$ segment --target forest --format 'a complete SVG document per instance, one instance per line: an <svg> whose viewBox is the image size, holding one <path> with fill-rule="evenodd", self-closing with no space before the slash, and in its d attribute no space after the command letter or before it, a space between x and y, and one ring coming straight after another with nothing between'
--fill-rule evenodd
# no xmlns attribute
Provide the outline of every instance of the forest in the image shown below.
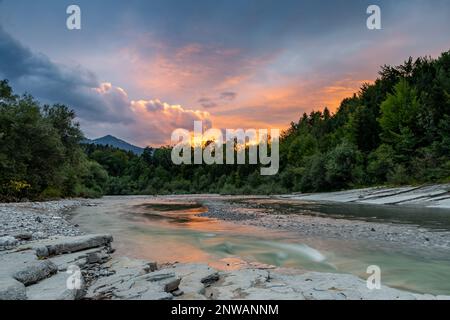
<svg viewBox="0 0 450 320"><path fill-rule="evenodd" d="M334 114L325 108L302 115L283 132L280 141L280 170L276 176L261 176L259 165L172 165L170 146L152 149L148 147L141 156L111 147L82 143L84 139L74 112L68 107L60 104L42 105L29 95L16 96L6 80L0 81L0 199L4 201L69 197L97 197L103 195L198 193L245 194L272 194L294 192L319 192L371 186L416 184L450 182L450 50L435 59L428 57L410 58L398 66L382 66L374 83L366 83L351 97L344 99Z"/></svg>

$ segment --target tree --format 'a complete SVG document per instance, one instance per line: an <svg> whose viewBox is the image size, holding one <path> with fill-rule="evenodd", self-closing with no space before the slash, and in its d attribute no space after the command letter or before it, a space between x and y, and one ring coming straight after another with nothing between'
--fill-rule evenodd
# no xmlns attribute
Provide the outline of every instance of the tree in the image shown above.
<svg viewBox="0 0 450 320"><path fill-rule="evenodd" d="M333 189L341 189L351 187L360 182L362 178L362 154L354 145L346 141L344 141L328 154L325 164L326 174L326 178L328 182Z"/></svg>
<svg viewBox="0 0 450 320"><path fill-rule="evenodd" d="M78 195L77 191L83 190L82 176L86 171L84 167L87 160L79 145L82 135L78 125L74 121L75 113L65 106L59 105L41 107L38 102L29 95L15 96L7 81L0 81L0 197L7 200L16 200L24 197L31 198L40 198L74 196Z"/></svg>
<svg viewBox="0 0 450 320"><path fill-rule="evenodd" d="M417 124L417 117L419 113L420 107L417 97L417 93L415 89L409 85L407 81L403 79L394 87L394 94L388 94L387 98L381 105L381 117L378 119L382 130L382 140L386 143L396 146L404 146L408 149L400 148L396 151L401 152L411 152L409 148L414 147L417 142L417 137L415 136Z"/></svg>

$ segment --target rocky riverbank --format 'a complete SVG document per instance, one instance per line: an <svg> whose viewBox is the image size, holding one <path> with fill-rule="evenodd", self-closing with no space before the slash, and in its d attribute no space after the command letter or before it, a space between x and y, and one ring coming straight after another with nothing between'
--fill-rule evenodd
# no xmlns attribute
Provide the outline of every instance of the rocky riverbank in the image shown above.
<svg viewBox="0 0 450 320"><path fill-rule="evenodd" d="M408 186L395 188L383 187L374 187L370 188L349 190L337 192L318 193L306 194L293 194L281 196L278 198L305 201L337 202L346 203L353 203L379 205L391 205L414 206L437 208L450 208L450 184L442 184L440 185Z"/></svg>
<svg viewBox="0 0 450 320"><path fill-rule="evenodd" d="M0 253L0 261L2 268L0 274L0 300L64 300L87 299L103 300L126 299L141 300L202 299L259 299L263 300L286 299L308 300L323 299L341 300L380 299L406 299L410 300L423 299L446 299L450 297L414 294L382 286L380 290L368 290L365 281L351 275L312 272L302 273L296 270L280 269L269 266L246 266L234 271L220 272L204 264L172 264L159 267L156 263L113 256L111 246L112 238L108 235L86 235L75 237L58 237L51 240L35 241ZM78 283L73 279L78 276Z"/></svg>
<svg viewBox="0 0 450 320"><path fill-rule="evenodd" d="M450 297L416 294L382 286L381 290L368 290L365 281L353 275L309 272L291 269L283 269L268 265L243 264L238 270L226 271L218 271L205 264L188 264L174 263L162 265L153 262L131 259L114 254L112 237L106 234L94 235L83 235L76 225L71 224L66 218L68 209L82 205L93 205L87 200L64 200L52 202L36 203L0 204L0 266L0 299L19 300L105 299L308 299L445 299Z"/></svg>
<svg viewBox="0 0 450 320"><path fill-rule="evenodd" d="M413 249L418 249L438 251L450 256L450 231L437 228L433 229L421 227L412 223L403 223L399 221L395 223L381 222L382 219L358 218L347 218L338 214L334 215L327 215L320 212L320 208L315 208L314 204L306 204L303 200L293 199L282 199L278 197L266 198L252 198L244 197L218 198L197 199L209 209L202 216L234 222L244 225L261 227L278 230L284 230L298 234L303 237L313 237L325 239L352 240L369 242L402 248L406 251ZM352 204L353 208L361 211L374 209L373 205L364 205ZM400 210L399 215L404 214Z"/></svg>
<svg viewBox="0 0 450 320"><path fill-rule="evenodd" d="M0 203L0 247L14 246L26 243L31 240L40 240L55 236L77 236L83 234L80 230L65 219L65 213L71 209L84 204L88 205L90 201L81 199L75 200L65 200L42 202L4 203Z"/></svg>
<svg viewBox="0 0 450 320"><path fill-rule="evenodd" d="M409 186L397 188L388 188L380 187L323 193L301 194L293 194L269 197L247 197L243 196L223 197L206 197L196 199L209 209L203 216L230 221L235 221L242 224L295 232L304 236L349 240L382 242L395 246L403 247L407 250L417 248L441 251L450 255L450 232L444 228L437 226L430 228L419 227L412 221L401 223L400 215L407 214L409 209L426 210L432 215L439 209L441 214L447 214L450 218L450 184L424 186ZM320 212L320 208L315 208L314 203L332 205L338 203L349 212L353 209L359 212L372 212L377 216L384 207L397 213L399 217L395 223L387 222L380 222L384 219L373 219L367 214L360 217L344 216L338 213L326 215Z"/></svg>

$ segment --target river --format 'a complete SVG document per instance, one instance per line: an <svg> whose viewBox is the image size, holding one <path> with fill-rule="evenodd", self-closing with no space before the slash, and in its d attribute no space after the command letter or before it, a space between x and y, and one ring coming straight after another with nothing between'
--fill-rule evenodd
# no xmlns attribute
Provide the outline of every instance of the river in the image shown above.
<svg viewBox="0 0 450 320"><path fill-rule="evenodd" d="M96 206L79 207L72 212L72 222L80 225L83 231L94 233L110 233L115 237L116 254L163 263L183 262L196 263L207 263L220 270L227 270L241 268L249 264L256 265L272 265L285 268L324 272L350 273L367 279L367 266L378 265L382 272L382 283L389 286L420 293L443 294L450 295L450 252L445 250L435 250L428 248L407 248L374 241L366 241L304 235L294 232L250 225L200 216L208 210L198 202L189 200L183 197L158 197L130 196L128 197L105 197L97 202ZM314 212L316 216L337 219L348 219L380 222L394 224L408 224L437 231L450 230L450 213L437 210L433 212L411 208L394 208L378 206L369 208L339 204L302 203L302 207ZM287 203L277 209L289 214L296 214L296 205ZM243 205L242 211L249 210Z"/></svg>

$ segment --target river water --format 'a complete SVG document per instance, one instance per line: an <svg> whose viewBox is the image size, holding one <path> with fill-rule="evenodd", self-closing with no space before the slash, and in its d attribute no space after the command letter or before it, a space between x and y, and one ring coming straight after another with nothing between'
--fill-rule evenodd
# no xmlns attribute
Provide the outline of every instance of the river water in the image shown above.
<svg viewBox="0 0 450 320"><path fill-rule="evenodd" d="M163 197L137 197L105 197L94 207L81 207L74 210L72 217L73 223L79 224L86 232L97 233L110 233L115 237L114 244L118 254L163 263L181 262L206 263L220 270L237 269L249 264L265 264L311 271L346 273L354 274L362 278L367 278L366 270L369 265L379 265L382 272L382 284L420 293L443 294L450 295L450 253L425 249L408 250L374 242L342 240L313 237L302 237L294 233L250 226L198 216L207 209L193 202L167 200ZM423 227L439 230L450 230L449 212L437 211L432 213L413 209L402 209L399 213L396 208L372 208L373 212L365 208L336 204L309 204L315 211L328 217L399 223L423 223ZM279 210L292 211L293 207L288 204Z"/></svg>

